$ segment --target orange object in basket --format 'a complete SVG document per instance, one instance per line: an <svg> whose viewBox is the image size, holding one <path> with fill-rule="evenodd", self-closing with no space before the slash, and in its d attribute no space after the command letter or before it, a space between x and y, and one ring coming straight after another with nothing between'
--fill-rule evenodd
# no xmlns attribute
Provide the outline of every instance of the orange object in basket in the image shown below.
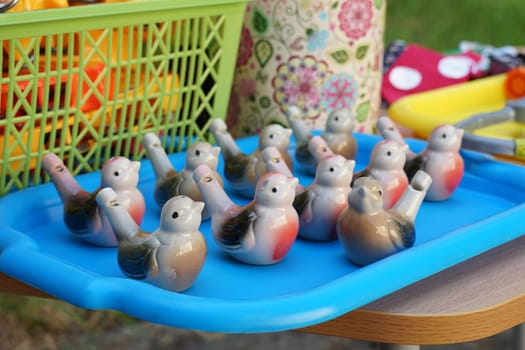
<svg viewBox="0 0 525 350"><path fill-rule="evenodd" d="M506 95L508 99L515 99L525 97L525 68L522 67L512 69L507 72L504 86Z"/></svg>
<svg viewBox="0 0 525 350"><path fill-rule="evenodd" d="M7 11L7 13L16 12L23 12L37 10L68 7L68 0L19 0L17 4ZM14 49L12 53L17 61L21 59L23 55L19 50L29 53L39 48L41 38L36 35L34 37L22 38L17 39L21 49ZM4 41L3 46L4 51L8 57L11 52L9 41Z"/></svg>
<svg viewBox="0 0 525 350"><path fill-rule="evenodd" d="M88 112L100 108L104 100L113 100L114 90L113 74L106 74L106 66L99 63L86 66L82 77L77 73L52 76L48 78L37 78L35 85L32 78L19 81L17 83L20 93L9 92L9 84L2 85L0 91L0 118L5 116L7 111L8 101L10 99L12 110L16 109L15 115L18 116L26 115L43 110L48 110L56 107L62 109L67 107L72 108L79 107L82 112ZM32 111L25 110L24 105L31 106L33 94L36 94L36 110ZM69 101L66 102L67 90L71 91ZM18 101L21 97L25 102ZM106 85L107 76L109 80ZM95 85L92 89L90 85Z"/></svg>
<svg viewBox="0 0 525 350"><path fill-rule="evenodd" d="M19 12L36 10L54 8L59 8L68 7L68 0L20 0L15 6L7 12Z"/></svg>

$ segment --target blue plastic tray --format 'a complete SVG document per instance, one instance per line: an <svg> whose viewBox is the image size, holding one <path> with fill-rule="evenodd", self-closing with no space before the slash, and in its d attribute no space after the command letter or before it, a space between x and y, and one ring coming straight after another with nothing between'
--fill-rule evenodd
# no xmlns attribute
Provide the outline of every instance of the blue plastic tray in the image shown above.
<svg viewBox="0 0 525 350"><path fill-rule="evenodd" d="M208 241L209 253L203 270L193 287L183 293L174 293L123 276L116 263L116 248L98 248L85 244L68 233L62 221L62 205L52 184L41 185L10 194L0 199L0 271L77 306L92 309L115 309L147 321L184 328L223 332L263 332L284 330L308 326L334 318L439 271L520 236L525 232L525 180L525 168L495 161L491 156L465 151L466 173L460 186L448 201L437 203L424 202L416 220L417 239L414 247L366 267L358 268L348 261L339 242L319 243L297 240L285 260L273 266L250 266L239 263L220 251L211 237L209 221L202 224L202 230ZM154 176L150 163L146 160L142 163L140 187L146 197L148 209L143 226L147 231L157 228L159 211L152 199ZM367 164L370 151L379 138L358 134L359 153L356 170ZM79 181L88 191L98 187L99 176L97 172L77 177ZM256 138L238 140L243 151L250 152L256 147ZM170 159L178 170L184 165L184 154L173 154ZM419 141L409 141L414 150L422 150L425 144ZM308 184L313 179L299 175L301 183ZM248 201L234 197L240 205Z"/></svg>

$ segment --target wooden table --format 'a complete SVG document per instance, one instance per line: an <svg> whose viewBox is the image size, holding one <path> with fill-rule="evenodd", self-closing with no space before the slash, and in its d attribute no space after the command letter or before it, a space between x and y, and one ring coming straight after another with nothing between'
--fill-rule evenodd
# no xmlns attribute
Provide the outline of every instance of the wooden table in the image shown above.
<svg viewBox="0 0 525 350"><path fill-rule="evenodd" d="M448 344L481 339L498 333L525 322L525 237L522 237L427 278L354 311L333 320L317 325L301 329L299 331L373 341L387 344ZM12 278L0 273L0 291L25 295L44 297L50 296ZM523 338L518 337L516 348L525 349Z"/></svg>

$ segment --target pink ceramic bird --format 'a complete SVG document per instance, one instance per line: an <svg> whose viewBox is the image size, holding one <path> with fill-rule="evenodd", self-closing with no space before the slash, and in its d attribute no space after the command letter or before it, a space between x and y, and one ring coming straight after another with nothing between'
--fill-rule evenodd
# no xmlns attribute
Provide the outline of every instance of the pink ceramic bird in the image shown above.
<svg viewBox="0 0 525 350"><path fill-rule="evenodd" d="M369 162L367 167L358 172L354 173L353 181L361 177L370 176L375 178L380 181L383 191L383 201L384 209L390 209L399 199L408 186L408 179L406 174L403 169L406 161L406 152L408 148L407 144L402 145L392 140L384 140L377 143L372 150Z"/></svg>
<svg viewBox="0 0 525 350"><path fill-rule="evenodd" d="M337 221L337 233L348 259L353 263L360 266L367 265L410 247L415 243L415 229L414 222L426 193L432 181L431 177L423 171L418 171L413 178L403 195L393 208L387 211L383 209L381 184L378 180L370 177L363 177L356 180L353 187L348 196L348 207L342 212Z"/></svg>
<svg viewBox="0 0 525 350"><path fill-rule="evenodd" d="M407 158L404 169L409 179L413 176L418 169L422 169L432 177L432 184L425 199L431 201L440 201L448 199L453 193L459 185L463 177L464 171L464 162L459 152L460 150L464 130L451 125L442 125L434 128L429 136L426 148L418 154L413 152L409 149L407 151ZM391 119L385 116L378 118L377 127L384 138L393 140L401 144L405 144L403 137Z"/></svg>
<svg viewBox="0 0 525 350"><path fill-rule="evenodd" d="M457 128L451 125L444 125L434 128L429 136L428 142L426 148L414 158L406 162L404 169L409 179L413 177L417 170L421 169L427 173L432 177L432 184L428 190L425 199L431 201L440 201L448 199L453 193L459 185L464 174L464 162L459 152L463 134L463 129Z"/></svg>
<svg viewBox="0 0 525 350"><path fill-rule="evenodd" d="M106 216L101 212L96 203L95 196L101 188L110 187L114 189L122 206L127 209L132 218L137 224L141 223L145 213L145 202L142 194L137 187L140 164L123 157L116 157L107 161L101 169L101 183L100 188L91 193L83 189L73 176L59 157L51 152L43 157L42 164L44 169L51 179L60 197L64 207L64 222L68 229L77 236L94 245L111 247L117 245L117 240Z"/></svg>
<svg viewBox="0 0 525 350"><path fill-rule="evenodd" d="M206 164L215 171L219 183L223 186L223 182L221 177L217 172L219 147L213 147L210 143L198 141L191 145L186 152L186 165L179 173L172 165L157 135L153 133L146 133L143 138L142 143L151 162L156 176L156 182L154 192L154 198L156 203L161 207L171 198L178 195L186 195L196 201L202 201L202 196L193 178L193 170L198 166L202 164ZM206 207L202 214L202 219L206 221L209 217Z"/></svg>
<svg viewBox="0 0 525 350"><path fill-rule="evenodd" d="M168 200L162 208L160 219L160 226L154 231L150 233L143 230L137 225L123 206L119 203L118 196L111 188L104 188L96 195L96 201L106 214L119 240L118 249L118 263L121 270L128 277L144 280L159 287L172 291L179 292L190 288L200 273L205 261L207 250L205 239L199 229L201 222L201 213L205 204L201 202L195 202L187 196L175 196Z"/></svg>
<svg viewBox="0 0 525 350"><path fill-rule="evenodd" d="M339 155L329 155L322 159L319 163L313 183L306 187L302 193L297 195L294 201L294 207L297 211L300 219L299 232L299 237L315 241L328 241L337 239L336 226L337 219L342 211L347 207L347 198L350 188L355 161L347 159Z"/></svg>
<svg viewBox="0 0 525 350"><path fill-rule="evenodd" d="M257 183L254 199L245 206L239 206L230 199L222 187L220 187L212 171L205 165L201 165L194 172L195 179L202 193L211 216L211 229L214 239L222 249L236 259L246 264L261 265L273 264L280 261L286 256L297 236L299 223L298 216L292 205L298 180L276 172L270 172L262 176Z"/></svg>
<svg viewBox="0 0 525 350"><path fill-rule="evenodd" d="M339 154L348 159L355 159L357 152L357 143L352 133L354 127L355 117L351 111L347 109L339 109L331 112L326 120L325 129L320 136L326 141L327 145L335 154ZM286 115L288 121L293 131L296 142L295 158L302 168L314 175L317 164L308 150L308 143L313 136L312 131L301 118L300 110L297 107L293 106L288 108Z"/></svg>
<svg viewBox="0 0 525 350"><path fill-rule="evenodd" d="M278 148L283 155L289 167L292 168L292 162L288 152L290 138L292 131L277 124L270 124L263 128L258 137L258 149L249 155L242 152L229 132L226 125L222 119L214 119L210 126L210 130L221 149L225 164L224 171L224 176L227 183L232 190L245 197L249 198L253 197L258 179L265 174L267 170L260 154L263 149L269 146L274 146Z"/></svg>

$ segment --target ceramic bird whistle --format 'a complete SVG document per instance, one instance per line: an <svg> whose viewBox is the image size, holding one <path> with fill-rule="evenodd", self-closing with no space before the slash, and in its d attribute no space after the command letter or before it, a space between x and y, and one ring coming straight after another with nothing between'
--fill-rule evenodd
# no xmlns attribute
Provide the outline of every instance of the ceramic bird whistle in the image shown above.
<svg viewBox="0 0 525 350"><path fill-rule="evenodd" d="M462 138L464 130L451 125L443 125L434 128L429 136L426 148L415 157L406 162L404 169L409 179L413 177L417 170L422 170L429 174L432 178L432 183L426 194L425 200L432 201L442 201L450 198L459 185L464 175L464 162L460 152Z"/></svg>
<svg viewBox="0 0 525 350"><path fill-rule="evenodd" d="M356 117L354 113L349 109L345 108L346 109L336 109L329 114L327 119L325 129L322 136L326 141L330 149L335 153L343 156L348 159L355 159L358 147L357 142L352 133L354 128Z"/></svg>
<svg viewBox="0 0 525 350"><path fill-rule="evenodd" d="M464 162L460 153L464 130L452 125L441 125L434 128L429 135L426 148L419 153L415 153L407 148L407 158L404 169L409 181L417 170L422 170L429 174L433 180L431 187L427 192L426 200L431 201L442 201L448 199L454 192L459 185L464 175ZM401 144L405 144L405 141L394 123L390 118L384 116L379 118L376 125L383 138L393 140Z"/></svg>
<svg viewBox="0 0 525 350"><path fill-rule="evenodd" d="M171 198L178 195L186 195L196 201L202 201L202 197L194 180L192 172L195 168L201 164L206 164L216 172L216 176L222 187L223 183L221 176L216 171L218 164L219 147L215 147L206 142L197 141L190 146L186 152L186 162L185 166L182 170L178 171L172 165L157 135L153 133L146 133L142 139L142 143L151 162L155 173L156 181L153 195L155 201L160 208ZM202 214L203 220L207 220L209 216L205 207Z"/></svg>
<svg viewBox="0 0 525 350"><path fill-rule="evenodd" d="M331 112L328 117L325 125L325 129L320 137L326 142L326 145L333 153L341 155L348 159L355 159L357 152L357 143L352 133L354 126L355 117L349 109L339 109ZM301 119L301 114L297 107L293 106L288 108L286 115L295 137L297 146L295 152L295 158L305 172L314 175L319 161L311 149L309 143L314 136L311 129L307 126L305 121Z"/></svg>
<svg viewBox="0 0 525 350"><path fill-rule="evenodd" d="M292 131L277 124L271 124L264 127L258 135L258 148L250 154L243 153L227 129L225 122L221 119L214 119L210 126L210 130L221 149L224 161L224 174L225 180L229 187L238 194L248 198L253 197L258 179L267 172L264 162L261 157L261 153L264 148L271 146L277 147L282 154L287 163L288 167L292 170L292 162L288 152L290 138Z"/></svg>
<svg viewBox="0 0 525 350"><path fill-rule="evenodd" d="M408 178L404 170L406 159L406 153L408 149L408 145L399 143L389 139L376 143L373 147L367 167L358 172L354 173L353 181L361 177L370 176L379 180L383 189L383 201L384 209L390 209L399 199L408 185Z"/></svg>
<svg viewBox="0 0 525 350"><path fill-rule="evenodd" d="M363 177L356 180L348 196L348 207L342 212L337 221L337 233L348 259L353 263L359 266L367 265L413 246L415 242L416 234L414 222L427 191L432 181L431 177L423 171L418 171L398 202L389 210L384 210L382 200L383 192L380 181L371 177Z"/></svg>
<svg viewBox="0 0 525 350"><path fill-rule="evenodd" d="M118 197L111 188L104 188L96 195L96 201L106 214L119 240L117 260L120 269L127 277L145 281L161 288L176 292L184 291L191 287L201 271L205 261L207 250L205 239L199 229L201 222L201 213L204 207L204 203L194 201L186 196L175 196L168 200L162 208L159 227L152 232L146 232L136 224L119 202Z"/></svg>
<svg viewBox="0 0 525 350"><path fill-rule="evenodd" d="M84 190L62 161L56 154L48 153L42 159L43 169L50 177L53 184L59 195L63 205L63 219L67 228L74 236L94 245L106 247L112 247L117 245L117 239L105 215L100 209L95 201L95 197L102 187L110 187L114 189L122 206L131 216L136 223L140 225L145 213L145 202L141 192L137 187L140 167L140 163L121 157L116 157L109 160L103 165L101 172L101 182L100 187L93 191Z"/></svg>
<svg viewBox="0 0 525 350"><path fill-rule="evenodd" d="M401 145L406 144L405 140L401 133L399 129L392 120L392 119L387 116L382 116L378 118L376 123L376 127L382 137L386 140L391 140L396 142ZM414 152L407 147L406 158L411 159L417 155Z"/></svg>
<svg viewBox="0 0 525 350"><path fill-rule="evenodd" d="M284 259L297 237L299 224L298 216L292 204L295 196L295 188L298 182L298 178L293 178L277 172L270 172L262 176L258 181L253 200L247 204L242 206L234 203L223 189L217 183L212 171L205 165L200 165L193 173L211 215L211 228L213 237L221 249L240 262L255 265L267 265L276 263Z"/></svg>
<svg viewBox="0 0 525 350"><path fill-rule="evenodd" d="M339 215L347 206L347 197L350 189L355 161L347 159L339 155L330 155L323 158L319 163L313 183L306 187L302 193L297 194L294 200L294 207L298 213L299 217L299 237L314 241L331 241L337 239L336 225Z"/></svg>

